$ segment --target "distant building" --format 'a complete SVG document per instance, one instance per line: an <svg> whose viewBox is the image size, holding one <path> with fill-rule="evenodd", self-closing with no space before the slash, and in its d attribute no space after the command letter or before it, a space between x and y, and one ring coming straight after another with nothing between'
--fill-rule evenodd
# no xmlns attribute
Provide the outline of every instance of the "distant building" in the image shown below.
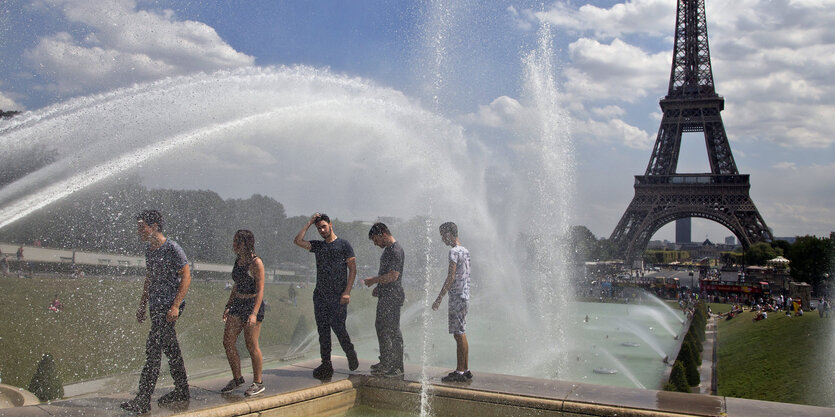
<svg viewBox="0 0 835 417"><path fill-rule="evenodd" d="M677 245L667 240L653 240L648 243L647 250L675 250Z"/></svg>
<svg viewBox="0 0 835 417"><path fill-rule="evenodd" d="M736 245L736 241L735 236L727 236L729 237L725 237L725 245L735 246Z"/></svg>
<svg viewBox="0 0 835 417"><path fill-rule="evenodd" d="M676 220L676 225L675 242L678 244L682 244L691 243L691 231L692 219L688 217Z"/></svg>
<svg viewBox="0 0 835 417"><path fill-rule="evenodd" d="M720 248L707 239L701 243L695 243L683 244L680 246L680 250L684 250L689 252L690 258L695 260L702 259L720 259Z"/></svg>

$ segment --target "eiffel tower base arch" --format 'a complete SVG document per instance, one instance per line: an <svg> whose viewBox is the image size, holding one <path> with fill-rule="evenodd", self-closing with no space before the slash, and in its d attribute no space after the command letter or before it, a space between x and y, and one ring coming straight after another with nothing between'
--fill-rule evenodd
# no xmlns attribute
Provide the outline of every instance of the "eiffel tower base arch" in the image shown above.
<svg viewBox="0 0 835 417"><path fill-rule="evenodd" d="M663 226L678 219L692 217L703 218L715 221L730 230L746 248L753 243L772 240L773 236L765 224L749 194L750 187L748 175L738 175L683 174L666 176L635 176L635 196L609 239L619 251L619 256L627 262L637 261L646 248L651 237Z"/></svg>

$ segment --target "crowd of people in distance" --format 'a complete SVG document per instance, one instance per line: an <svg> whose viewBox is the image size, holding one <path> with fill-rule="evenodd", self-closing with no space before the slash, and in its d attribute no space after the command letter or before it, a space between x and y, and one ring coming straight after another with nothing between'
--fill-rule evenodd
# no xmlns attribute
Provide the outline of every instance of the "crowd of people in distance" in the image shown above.
<svg viewBox="0 0 835 417"><path fill-rule="evenodd" d="M799 316L803 316L804 312L804 308L803 301L799 298L786 297L781 295L765 299L761 297L751 302L749 311L756 313L751 322L763 321L768 318L768 313L783 311L786 317ZM825 297L820 297L817 306L810 306L817 310L821 318L829 317L831 309L831 302ZM730 320L746 310L742 303L733 303L731 310L726 313L719 314L720 317Z"/></svg>
<svg viewBox="0 0 835 417"><path fill-rule="evenodd" d="M191 278L190 265L183 249L163 234L163 217L157 210L144 210L136 218L139 238L147 243L145 255L147 273L135 318L141 323L149 316L151 325L146 344L146 362L140 375L138 392L135 398L120 405L123 410L139 414L151 411L151 398L160 372L162 353L166 355L175 388L157 400L160 405L190 400L188 379L174 325L183 312ZM296 245L314 254L316 265L316 285L313 292L314 316L319 337L321 364L312 372L315 378L329 381L334 371L331 359L331 331L335 334L352 372L360 367L357 354L346 327L347 309L356 278L356 258L351 244L335 234L330 218L326 214L314 213L294 238ZM223 394L231 393L245 383L235 341L242 332L252 363L253 376L251 384L244 393L245 397L258 395L266 391L262 376L263 359L259 345L260 330L267 310L264 295L264 264L255 251L255 237L250 230L238 230L232 240L232 250L236 257L232 272L231 291L222 315L224 324L223 343L233 378L219 391ZM380 362L370 366L371 374L384 377L402 377L404 370L403 338L400 328L400 314L405 298L402 282L405 253L387 225L377 222L369 229L368 238L382 250L378 275L360 280L362 284L373 288L372 295L377 298L375 325L380 350ZM444 298L448 297L448 328L456 343L456 368L443 378L442 382L468 382L474 377L468 366L468 343L465 331L469 302L470 272L470 252L460 244L457 224L448 221L439 227L440 238L450 249L448 254L449 266L446 279L431 309L437 310ZM313 225L322 239L308 240L304 237ZM295 306L295 288L291 286L287 296Z"/></svg>

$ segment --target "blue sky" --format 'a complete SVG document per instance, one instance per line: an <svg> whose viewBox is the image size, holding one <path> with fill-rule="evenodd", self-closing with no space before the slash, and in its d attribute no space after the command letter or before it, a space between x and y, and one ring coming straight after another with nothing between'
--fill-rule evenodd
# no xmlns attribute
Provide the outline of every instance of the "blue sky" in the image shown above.
<svg viewBox="0 0 835 417"><path fill-rule="evenodd" d="M667 93L676 5L674 0L579 1L462 1L449 4L439 1L286 1L0 0L0 108L37 111L70 99L179 76L240 68L304 65L363 80L399 92L455 124L490 151L499 154L514 146L505 139L524 125L531 101L525 100L522 58L537 46L539 27L549 24L553 38L555 77L572 142L577 175L572 224L585 224L599 237L608 237L633 196L633 176L644 173L660 121L659 99ZM740 172L751 174L751 194L764 218L777 236L812 234L826 235L835 228L835 151L835 87L830 79L835 70L835 1L707 0L708 27L716 90L726 101L723 119ZM707 160L702 139L685 137L678 172L707 172ZM694 219L693 240L721 240L731 232L715 224ZM218 183L215 188L225 197L246 197L235 186ZM666 226L655 238L673 239L672 225ZM309 207L287 203L289 213L306 212Z"/></svg>

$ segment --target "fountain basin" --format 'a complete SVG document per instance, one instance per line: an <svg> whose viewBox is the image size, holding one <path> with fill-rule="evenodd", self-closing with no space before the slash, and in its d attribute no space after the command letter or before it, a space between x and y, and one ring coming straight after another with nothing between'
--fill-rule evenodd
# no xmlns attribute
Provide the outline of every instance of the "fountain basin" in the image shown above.
<svg viewBox="0 0 835 417"><path fill-rule="evenodd" d="M712 396L606 386L476 372L471 383L446 384L439 381L449 370L444 368L431 368L426 370L429 376L431 413L436 416L456 415L467 416L516 416L520 415L559 416L581 415L590 416L632 415L637 416L716 416L724 415L768 417L773 416L800 415L816 417L831 416L834 409ZM368 376L369 361L362 361L358 372L347 371L347 360L334 357L335 373L331 381L322 382L311 377L311 371L319 364L317 359L284 367L264 370L264 378L267 389L266 395L252 398L243 397L243 388L226 396L218 393L229 376L192 382L190 403L180 408L160 408L153 400L151 414L156 415L203 416L225 417L256 414L282 416L290 415L323 416L339 415L359 406L388 411L418 415L421 388L419 367L407 365L404 379L387 379ZM20 413L2 414L12 416L84 415L90 417L112 415L119 412L118 403L132 396L128 393L111 396L80 398L21 408ZM170 389L157 389L154 400Z"/></svg>
<svg viewBox="0 0 835 417"><path fill-rule="evenodd" d="M40 400L33 394L21 388L3 384L0 384L0 409L4 409L14 407L20 407L30 405L39 404ZM0 415L5 415L1 411Z"/></svg>

